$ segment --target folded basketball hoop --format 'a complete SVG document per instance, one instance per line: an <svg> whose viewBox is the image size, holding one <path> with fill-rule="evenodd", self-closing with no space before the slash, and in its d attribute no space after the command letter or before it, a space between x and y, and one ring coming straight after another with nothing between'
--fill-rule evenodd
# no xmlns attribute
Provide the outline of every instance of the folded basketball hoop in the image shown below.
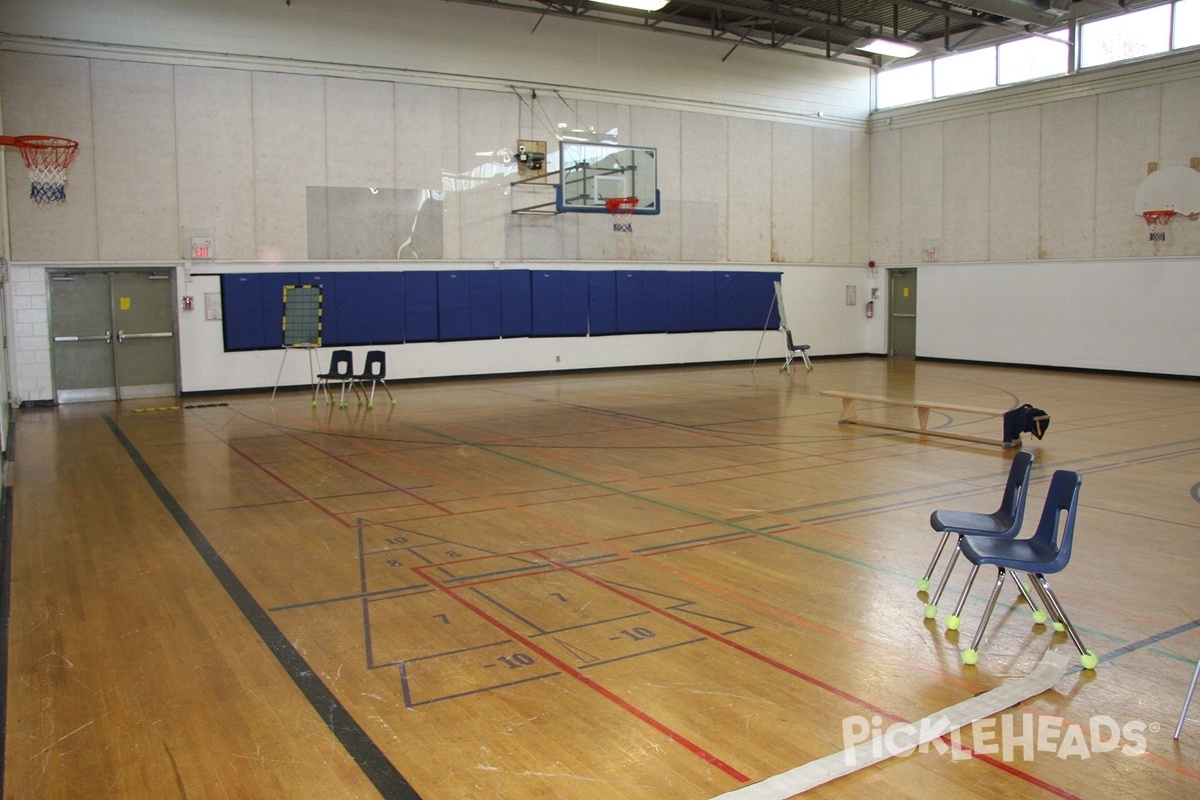
<svg viewBox="0 0 1200 800"><path fill-rule="evenodd" d="M64 202L66 198L65 187L68 169L78 150L78 142L69 139L47 136L0 137L0 145L15 146L23 157L31 181L30 198L38 203Z"/></svg>
<svg viewBox="0 0 1200 800"><path fill-rule="evenodd" d="M1153 210L1141 212L1146 223L1150 228L1150 241L1155 242L1165 242L1166 238L1166 229L1171 219L1177 212L1173 210Z"/></svg>

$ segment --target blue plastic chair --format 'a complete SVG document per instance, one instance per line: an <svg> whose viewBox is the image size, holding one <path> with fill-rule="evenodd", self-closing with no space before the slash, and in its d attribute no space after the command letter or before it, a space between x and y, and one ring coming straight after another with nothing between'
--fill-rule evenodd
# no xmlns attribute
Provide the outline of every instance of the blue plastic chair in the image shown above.
<svg viewBox="0 0 1200 800"><path fill-rule="evenodd" d="M373 408L373 401L376 384L382 385L386 392L392 405L396 405L396 401L392 396L386 382L386 356L383 350L369 350L366 356L366 361L362 372L353 376L354 382L362 386L363 396L359 401L360 405L365 402L366 408ZM365 383L370 380L370 393L367 394Z"/></svg>
<svg viewBox="0 0 1200 800"><path fill-rule="evenodd" d="M313 405L316 406L316 391L323 389L328 404L332 402L329 387L330 383L336 382L340 383L339 407L346 407L345 395L347 386L353 384L354 378L352 350L340 349L332 351L329 371L317 375L318 380L317 389L314 390Z"/></svg>
<svg viewBox="0 0 1200 800"><path fill-rule="evenodd" d="M785 362L780 371L785 371L790 374L792 370L792 361L798 354L805 365L806 372L811 372L813 368L807 352L811 347L806 344L797 345L793 343L792 332L785 326L781 325L780 329L785 335L786 346L785 357Z"/></svg>
<svg viewBox="0 0 1200 800"><path fill-rule="evenodd" d="M978 659L978 650L1008 571L1025 572L1036 578L1033 586L1056 622L1056 629L1065 630L1081 655L1080 662L1085 669L1094 669L1099 660L1094 653L1086 649L1044 575L1060 572L1067 566L1071 555L1076 514L1082 479L1077 471L1059 470L1053 474L1045 504L1037 529L1032 537L1027 539L1004 539L980 536L964 536L959 543L960 552L974 565L972 579L978 566L986 564L997 566L997 579L972 644L962 655L964 664L975 664ZM963 591L964 599L971 586L969 581Z"/></svg>
<svg viewBox="0 0 1200 800"><path fill-rule="evenodd" d="M930 518L931 527L943 535L922 579L918 580L918 589L925 592L930 588L929 580L951 536L957 535L958 539L934 595L925 606L925 617L931 619L936 616L938 604L958 558L962 536L968 535L1007 538L1016 538L1021 528L1034 456L1021 450L1013 457L999 509L992 513L935 509ZM1041 613L1021 582L1018 586L1033 610L1035 622L1045 622L1045 615ZM958 628L960 607L946 621L951 630Z"/></svg>

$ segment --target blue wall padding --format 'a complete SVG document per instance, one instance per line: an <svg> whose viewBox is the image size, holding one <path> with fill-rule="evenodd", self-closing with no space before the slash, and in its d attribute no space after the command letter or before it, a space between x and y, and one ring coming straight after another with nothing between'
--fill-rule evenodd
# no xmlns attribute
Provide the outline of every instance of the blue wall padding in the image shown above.
<svg viewBox="0 0 1200 800"><path fill-rule="evenodd" d="M438 273L415 271L405 273L403 304L405 319L405 342L437 341L439 337L438 300Z"/></svg>
<svg viewBox="0 0 1200 800"><path fill-rule="evenodd" d="M262 273L264 274L223 275L221 280L225 345L227 351L269 349L283 347L283 287L287 285L299 285L296 273Z"/></svg>
<svg viewBox="0 0 1200 800"><path fill-rule="evenodd" d="M438 335L440 340L462 340L471 338L470 296L470 270L461 272L437 272Z"/></svg>
<svg viewBox="0 0 1200 800"><path fill-rule="evenodd" d="M667 331L670 306L668 271L640 270L617 272L617 313L619 333L659 333Z"/></svg>
<svg viewBox="0 0 1200 800"><path fill-rule="evenodd" d="M286 285L320 285L323 291L323 346L368 345L536 336L576 336L667 332L671 333L774 328L780 323L774 300L774 282L780 279L780 273L647 270L514 270L270 273L221 276L226 351L268 349L282 346L282 288Z"/></svg>
<svg viewBox="0 0 1200 800"><path fill-rule="evenodd" d="M531 273L527 270L504 270L499 272L500 277L501 313L501 336L506 338L525 337L530 336L532 325Z"/></svg>
<svg viewBox="0 0 1200 800"><path fill-rule="evenodd" d="M587 334L588 311L588 273L557 270L535 270L531 274L532 319L531 336L581 336Z"/></svg>
<svg viewBox="0 0 1200 800"><path fill-rule="evenodd" d="M499 271L471 271L470 276L470 287L469 304L471 324L469 339L493 339L502 337L502 284Z"/></svg>
<svg viewBox="0 0 1200 800"><path fill-rule="evenodd" d="M321 285L322 291L323 346L371 345L404 341L404 273L299 273L300 284Z"/></svg>
<svg viewBox="0 0 1200 800"><path fill-rule="evenodd" d="M710 272L692 272L691 277L691 318L694 331L711 331L716 330L716 273Z"/></svg>
<svg viewBox="0 0 1200 800"><path fill-rule="evenodd" d="M612 271L595 271L588 273L588 304L589 334L594 335L610 335L618 332L617 317L616 273Z"/></svg>

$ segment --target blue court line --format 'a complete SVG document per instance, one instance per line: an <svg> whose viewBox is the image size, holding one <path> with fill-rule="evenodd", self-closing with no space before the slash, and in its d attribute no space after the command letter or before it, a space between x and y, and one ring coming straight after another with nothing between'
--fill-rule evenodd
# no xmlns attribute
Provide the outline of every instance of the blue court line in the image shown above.
<svg viewBox="0 0 1200 800"><path fill-rule="evenodd" d="M391 800L422 800L416 792L302 656L249 591L162 482L109 414L103 414L102 418L156 495L233 601L309 702L313 709L384 798Z"/></svg>

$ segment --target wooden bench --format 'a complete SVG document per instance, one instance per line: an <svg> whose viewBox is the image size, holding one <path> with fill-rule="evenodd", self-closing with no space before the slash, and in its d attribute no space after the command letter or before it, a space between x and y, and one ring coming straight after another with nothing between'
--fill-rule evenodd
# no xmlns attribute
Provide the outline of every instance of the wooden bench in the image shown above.
<svg viewBox="0 0 1200 800"><path fill-rule="evenodd" d="M822 391L821 395L840 398L842 403L840 424L855 424L872 427L940 437L1010 448L1022 446L1019 435L1014 441L963 434L939 429L928 429L929 411L936 410L988 417L1003 417L1007 409L1000 410L940 402L886 397L838 391ZM887 406L910 407L916 410L918 427L903 426L887 422L861 419L857 417L855 405L858 401Z"/></svg>

